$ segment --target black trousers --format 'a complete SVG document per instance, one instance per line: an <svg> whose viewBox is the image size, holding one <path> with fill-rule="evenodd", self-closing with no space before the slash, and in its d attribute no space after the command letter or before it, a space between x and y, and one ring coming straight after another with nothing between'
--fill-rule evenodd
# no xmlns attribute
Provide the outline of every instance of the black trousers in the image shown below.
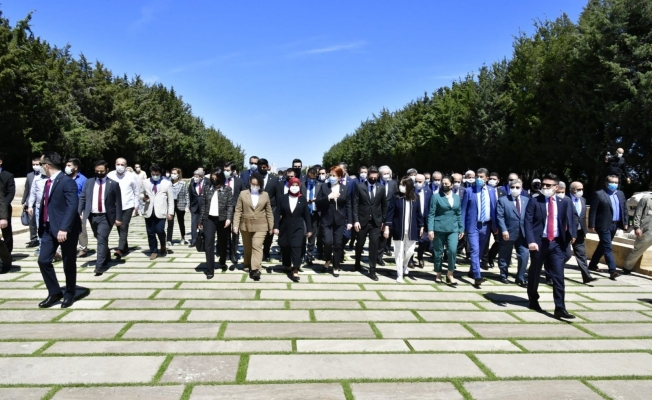
<svg viewBox="0 0 652 400"><path fill-rule="evenodd" d="M217 245L220 259L218 263L222 266L226 264L227 250L227 242L229 235L230 227L225 227L225 221L219 221L219 217L210 217L203 221L203 227L205 238L205 242L206 258L208 273L213 275L215 268L215 260L214 245L217 235Z"/></svg>
<svg viewBox="0 0 652 400"><path fill-rule="evenodd" d="M263 244L263 258L269 258L270 256L270 251L273 240L274 235L272 234L267 233ZM273 211L275 214L276 208L277 207L273 207Z"/></svg>
<svg viewBox="0 0 652 400"><path fill-rule="evenodd" d="M129 251L128 243L128 239L129 227L130 223L133 213L134 207L127 209L123 210L119 220L121 221L121 226L117 227L117 230L119 238L118 248L123 254Z"/></svg>
<svg viewBox="0 0 652 400"><path fill-rule="evenodd" d="M8 250L10 254L13 250L13 240L12 217L11 219L12 211L12 207L8 205L8 212L9 218L7 218L7 223L8 223L7 227L1 230L3 238L3 239Z"/></svg>
<svg viewBox="0 0 652 400"><path fill-rule="evenodd" d="M36 212L35 212L30 216L29 217L29 222L30 242L34 242L38 241L38 229L36 217Z"/></svg>
<svg viewBox="0 0 652 400"><path fill-rule="evenodd" d="M343 258L343 243L344 231L346 227L345 225L337 225L334 224L326 226L322 225L324 240L324 261L332 261L333 266L335 269L339 269Z"/></svg>
<svg viewBox="0 0 652 400"><path fill-rule="evenodd" d="M323 254L323 240L321 237L320 216L316 213L311 214L311 227L312 233L311 237L307 239L307 255L312 261L314 258L314 251L317 246L318 250L318 254ZM319 249L319 245L321 245L321 249Z"/></svg>
<svg viewBox="0 0 652 400"><path fill-rule="evenodd" d="M570 250L571 246L579 268L581 272L583 280L587 280L591 278L591 274L588 268L588 258L586 253L586 249L585 240L586 236L583 230L579 229L578 228L576 241L568 248L567 259L564 261L568 261L570 254Z"/></svg>
<svg viewBox="0 0 652 400"><path fill-rule="evenodd" d="M185 210L182 211L177 209L178 204L178 200L174 200L174 209L176 217L179 227L182 239L182 243L185 239L185 223L184 219L185 215ZM173 232L174 228L174 218L168 221L167 228L167 241L170 242L172 241Z"/></svg>
<svg viewBox="0 0 652 400"><path fill-rule="evenodd" d="M199 210L196 212L192 212L191 210L191 242L190 240L191 245L194 245L197 237L198 231L198 226L200 222L201 214L201 209L197 209Z"/></svg>
<svg viewBox="0 0 652 400"><path fill-rule="evenodd" d="M489 261L495 261L499 251L499 239L498 234L492 234L494 241L490 247L489 244L490 240L487 240L487 244L486 244L482 254L481 263L482 266L487 266Z"/></svg>
<svg viewBox="0 0 652 400"><path fill-rule="evenodd" d="M380 227L376 226L373 222L369 222L363 227L361 227L360 231L356 233L357 235L357 244L355 248L355 267L360 269L361 257L363 249L366 242L367 234L369 237L369 245L368 252L369 256L368 261L370 271L374 271L376 267L376 257L373 256L378 254L378 246L380 234Z"/></svg>
<svg viewBox="0 0 652 400"><path fill-rule="evenodd" d="M282 265L285 267L300 268L302 260L302 247L297 247L281 246L282 261Z"/></svg>
<svg viewBox="0 0 652 400"><path fill-rule="evenodd" d="M227 245L227 251L229 258L229 259L236 260L239 258L238 255L238 249L240 234L236 234L231 231L230 230L230 234L227 237L228 242Z"/></svg>
<svg viewBox="0 0 652 400"><path fill-rule="evenodd" d="M41 248L38 260L39 267L50 296L56 296L62 294L62 291L57 278L52 261L59 246L61 246L61 252L66 283L66 288L63 295L67 298L72 298L75 294L77 271L77 266L76 262L77 254L77 246L79 233L73 234L68 231L67 240L62 243L58 243L57 236L58 232L51 232L49 224L46 221L41 242Z"/></svg>
<svg viewBox="0 0 652 400"><path fill-rule="evenodd" d="M112 227L109 223L106 214L91 214L89 217L93 234L97 242L97 255L96 268L103 267L108 262L109 256L109 249L108 240Z"/></svg>
<svg viewBox="0 0 652 400"><path fill-rule="evenodd" d="M4 241L0 239L0 260L2 263L2 269L3 271L7 271L11 268L12 264L12 258L10 253L8 250Z"/></svg>
<svg viewBox="0 0 652 400"><path fill-rule="evenodd" d="M543 238L540 247L538 251L530 251L530 258L531 262L528 272L528 298L531 303L538 302L539 296L538 292L539 276L545 262L546 270L549 277L553 282L553 296L556 309L565 309L565 304L564 299L565 295L564 268L565 251L563 241L559 238L549 242L547 238Z"/></svg>

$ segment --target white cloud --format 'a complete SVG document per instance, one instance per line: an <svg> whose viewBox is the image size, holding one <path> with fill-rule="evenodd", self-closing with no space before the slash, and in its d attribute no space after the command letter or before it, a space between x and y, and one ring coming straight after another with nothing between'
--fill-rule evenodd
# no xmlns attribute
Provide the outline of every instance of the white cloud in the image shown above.
<svg viewBox="0 0 652 400"><path fill-rule="evenodd" d="M155 19L156 15L164 11L168 8L169 4L169 0L153 2L148 5L141 8L140 14L140 18L131 24L131 29L135 29L152 21Z"/></svg>
<svg viewBox="0 0 652 400"><path fill-rule="evenodd" d="M321 54L341 51L346 50L350 50L354 49L359 48L365 45L364 40L359 42L351 43L347 44L333 45L325 47L317 48L309 50L296 53L292 56L310 55Z"/></svg>

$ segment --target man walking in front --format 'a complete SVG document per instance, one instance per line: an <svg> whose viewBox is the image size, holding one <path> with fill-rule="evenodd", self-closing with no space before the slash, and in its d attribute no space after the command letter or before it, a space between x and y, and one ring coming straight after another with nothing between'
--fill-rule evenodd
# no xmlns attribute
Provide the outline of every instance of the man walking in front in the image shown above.
<svg viewBox="0 0 652 400"><path fill-rule="evenodd" d="M127 170L127 161L123 158L117 158L115 166L115 170L108 173L107 177L112 180L118 183L120 187L122 210L116 217L116 221L121 221L120 225L116 223L119 239L118 246L114 254L117 259L120 259L129 252L128 239L129 225L138 201L140 190L140 185L136 174Z"/></svg>

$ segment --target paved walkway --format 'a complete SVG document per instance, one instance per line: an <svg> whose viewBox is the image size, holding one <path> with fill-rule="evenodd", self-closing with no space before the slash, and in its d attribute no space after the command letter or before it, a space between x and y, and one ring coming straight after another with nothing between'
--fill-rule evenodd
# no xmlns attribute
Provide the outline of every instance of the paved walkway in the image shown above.
<svg viewBox="0 0 652 400"><path fill-rule="evenodd" d="M33 251L26 251L27 234L16 237L17 269L0 277L0 399L344 399L602 399L648 399L652 397L652 279L633 275L610 281L604 272L594 286L582 286L579 271L569 264L566 270L567 308L579 318L570 324L528 310L525 290L514 285L503 285L491 279L478 291L463 277L468 267L462 264L459 288L434 283L432 264L412 271L403 284L394 282L393 267L388 265L377 283L354 271L350 262L339 278L321 273L321 264L304 268L301 283L291 283L276 261L258 283L251 281L239 265L207 282L202 271L204 256L185 246L173 245L171 254L152 263L140 249L133 252L122 262L112 262L110 270L98 278L93 275L94 255L79 261L78 285L90 289L90 294L69 309L38 309L37 303L47 296ZM135 218L129 244L146 249L143 219ZM541 285L541 306L553 312L551 288ZM62 267L57 265L58 277L63 278ZM115 231L110 243L116 245Z"/></svg>

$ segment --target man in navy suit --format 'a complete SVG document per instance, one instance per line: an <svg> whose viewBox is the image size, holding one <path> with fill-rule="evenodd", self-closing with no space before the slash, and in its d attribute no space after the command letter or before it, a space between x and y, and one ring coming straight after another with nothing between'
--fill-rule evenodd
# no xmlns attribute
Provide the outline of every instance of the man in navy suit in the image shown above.
<svg viewBox="0 0 652 400"><path fill-rule="evenodd" d="M426 183L425 180L425 175L417 173L415 187L415 194L419 200L422 213L426 222L428 218L431 198L433 193ZM424 252L428 249L431 242L428 238L427 233L430 229L424 229L425 235L420 238L417 245L417 251L416 251L419 268L424 268L424 258L423 260ZM409 266L413 267L413 260L410 260Z"/></svg>
<svg viewBox="0 0 652 400"><path fill-rule="evenodd" d="M249 161L250 168L249 169L242 172L241 177L246 189L250 188L249 187L249 179L252 173L256 172L258 171L258 167L259 157L255 156L251 156L249 160Z"/></svg>
<svg viewBox="0 0 652 400"><path fill-rule="evenodd" d="M398 189L398 183L394 180L392 180L392 172L388 165L384 165L379 168L380 177L379 182L382 186L388 202L393 201L394 195ZM381 266L385 266L385 263L383 259L383 255L391 256L390 248L391 244L391 240L386 239L382 233L384 230L384 225L381 229L381 234L379 240L377 259L376 264Z"/></svg>
<svg viewBox="0 0 652 400"><path fill-rule="evenodd" d="M545 262L548 275L553 280L553 296L555 304L554 314L556 318L574 319L575 317L567 312L565 307L564 266L565 255L569 246L576 239L576 227L572 207L572 202L567 198L561 199L556 195L557 185L559 181L557 175L549 174L544 176L541 186L541 195L530 199L527 205L524 224L526 240L530 251L531 263L528 273L529 275L528 290L529 308L541 312L543 312L538 302L539 296L538 292L539 278L543 266Z"/></svg>
<svg viewBox="0 0 652 400"><path fill-rule="evenodd" d="M618 228L628 230L628 214L625 197L622 191L618 190L619 177L615 175L608 175L605 180L605 187L595 192L592 198L589 213L589 221L588 230L593 233L597 233L599 237L599 243L593 255L589 264L589 270L598 271L598 263L603 255L609 268L610 275L610 279L614 280L621 274L616 269L615 259L613 255L612 241Z"/></svg>
<svg viewBox="0 0 652 400"><path fill-rule="evenodd" d="M465 230L470 251L471 267L468 276L474 279L474 284L477 288L486 280L481 277L480 259L482 252L492 232L496 231L498 227L496 219L496 209L497 199L496 192L494 188L486 184L488 177L488 170L484 168L480 168L477 172L476 183L467 189L462 202L462 212Z"/></svg>
<svg viewBox="0 0 652 400"><path fill-rule="evenodd" d="M581 272L584 285L599 279L592 276L588 267L585 242L586 234L588 231L586 213L586 200L583 196L584 191L582 182L571 182L570 189L570 196L573 206L577 229L577 234L576 239L572 244L572 250L579 268ZM570 250L565 258L570 259Z"/></svg>
<svg viewBox="0 0 652 400"><path fill-rule="evenodd" d="M95 266L95 271L96 276L101 276L110 258L108 239L113 226L120 227L122 216L122 200L121 189L119 183L107 178L108 168L108 163L103 160L98 160L94 166L95 177L87 179L79 200L78 211L82 219L84 225L88 219L90 221L92 230L97 242L97 258Z"/></svg>
<svg viewBox="0 0 652 400"><path fill-rule="evenodd" d="M500 281L505 284L511 283L508 278L508 268L511 261L512 249L516 250L518 262L516 278L516 284L522 287L527 287L527 281L525 278L525 273L529 258L528 247L525 238L524 221L525 217L525 213L529 199L521 195L523 186L521 179L515 179L510 181L510 191L507 196L499 197L497 205L497 220L499 228L499 258L498 262L500 271Z"/></svg>
<svg viewBox="0 0 652 400"><path fill-rule="evenodd" d="M45 184L41 207L39 233L42 237L41 242L41 249L38 260L39 267L48 290L48 297L38 305L42 308L50 307L63 298L61 308L69 308L74 302L76 283L76 262L77 252L76 247L81 230L81 220L78 213L78 189L75 181L61 172L63 161L62 157L54 152L45 152L41 158L42 171L48 178ZM60 245L66 282L66 290L63 294L52 263L55 253Z"/></svg>

